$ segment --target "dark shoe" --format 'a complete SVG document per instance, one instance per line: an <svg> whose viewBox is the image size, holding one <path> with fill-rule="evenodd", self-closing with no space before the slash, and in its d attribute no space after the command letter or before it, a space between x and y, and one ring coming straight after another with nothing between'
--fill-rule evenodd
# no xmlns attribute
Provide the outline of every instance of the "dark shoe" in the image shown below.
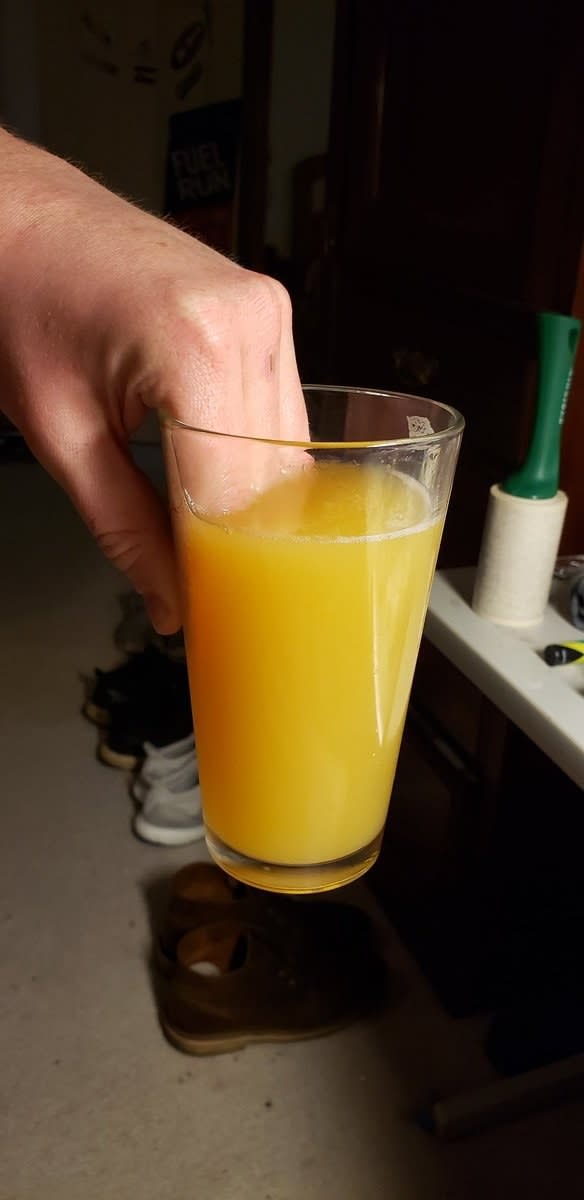
<svg viewBox="0 0 584 1200"><path fill-rule="evenodd" d="M203 926L185 935L177 945L177 958L162 1006L162 1024L165 1034L176 1047L190 1054L214 1054L239 1050L251 1042L292 1041L324 1035L381 1010L386 997L386 969L382 959L372 951L362 951L357 961L333 948L330 952L306 943L287 942L234 918Z"/></svg>
<svg viewBox="0 0 584 1200"><path fill-rule="evenodd" d="M123 593L118 597L122 613L122 617L114 632L114 641L117 647L126 654L132 655L142 653L149 643L151 635L154 631L148 616L143 597L134 592Z"/></svg>
<svg viewBox="0 0 584 1200"><path fill-rule="evenodd" d="M110 724L113 712L122 705L132 702L141 701L146 689L152 692L171 687L177 678L182 679L185 673L184 664L171 662L167 655L150 646L145 651L110 671L95 670L94 676L83 710L85 716L100 727L106 727Z"/></svg>
<svg viewBox="0 0 584 1200"><path fill-rule="evenodd" d="M173 675L157 683L149 678L141 696L117 705L111 709L110 723L98 748L98 757L107 765L126 770L133 770L140 765L144 757L144 743L148 741L154 748L161 748L184 738L193 732L192 716L186 667L172 663Z"/></svg>
<svg viewBox="0 0 584 1200"><path fill-rule="evenodd" d="M199 926L227 919L243 922L259 929L271 929L281 940L310 941L328 953L332 949L351 958L362 949L373 950L377 947L378 935L372 921L364 911L352 904L319 900L300 900L255 889L232 879L217 866L205 863L192 863L183 868L172 878L170 898L165 921L156 946L158 965L164 970L170 969L176 958L177 946L183 936Z"/></svg>
<svg viewBox="0 0 584 1200"><path fill-rule="evenodd" d="M164 923L156 947L159 964L162 968L169 968L175 960L177 944L183 936L200 924L210 923L233 916L239 920L241 901L247 900L250 890L247 886L236 881L215 865L207 863L191 863L180 870L172 877L169 901ZM243 920L249 915L246 909L242 909ZM237 904L237 911L231 907Z"/></svg>
<svg viewBox="0 0 584 1200"><path fill-rule="evenodd" d="M119 596L119 600L122 611L122 618L114 632L114 641L120 650L129 655L141 654L149 646L153 646L169 657L177 661L185 661L184 641L182 631L167 637L157 634L149 619L143 597L130 591Z"/></svg>

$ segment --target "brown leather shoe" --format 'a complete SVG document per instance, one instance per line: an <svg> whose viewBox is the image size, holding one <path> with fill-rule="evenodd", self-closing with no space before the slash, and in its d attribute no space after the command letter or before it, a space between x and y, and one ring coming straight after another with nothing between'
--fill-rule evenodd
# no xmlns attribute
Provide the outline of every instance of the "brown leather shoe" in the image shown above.
<svg viewBox="0 0 584 1200"><path fill-rule="evenodd" d="M169 902L163 926L160 932L158 947L162 960L160 965L168 968L175 959L176 947L182 936L199 925L209 923L232 915L231 908L237 904L239 914L239 904L248 898L249 889L244 884L239 884L214 864L204 863L190 863L177 872L172 878ZM242 909L243 919L249 914Z"/></svg>
<svg viewBox="0 0 584 1200"><path fill-rule="evenodd" d="M228 918L261 928L271 928L278 931L279 937L293 936L311 939L351 956L353 947L364 942L374 948L379 940L372 921L362 910L351 904L319 900L298 901L286 896L275 896L235 881L214 864L194 863L183 867L171 880L171 892L165 920L157 945L159 965L166 973L175 961L177 945L184 934L198 927Z"/></svg>
<svg viewBox="0 0 584 1200"><path fill-rule="evenodd" d="M234 918L205 925L185 935L177 945L176 960L162 1005L162 1026L169 1040L184 1052L202 1055L235 1051L252 1042L299 1040L324 1035L380 1010L386 998L386 969L383 960L369 948L360 948L355 957L298 942L280 942L267 933Z"/></svg>

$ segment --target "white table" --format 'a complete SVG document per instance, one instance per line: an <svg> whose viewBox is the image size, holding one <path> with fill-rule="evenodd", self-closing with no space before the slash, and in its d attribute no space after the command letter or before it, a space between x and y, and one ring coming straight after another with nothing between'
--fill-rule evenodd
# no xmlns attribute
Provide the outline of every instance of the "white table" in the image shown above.
<svg viewBox="0 0 584 1200"><path fill-rule="evenodd" d="M460 568L436 573L425 628L425 637L580 787L584 787L584 664L550 668L545 662L542 652L547 644L577 640L584 636L561 614L562 601L565 597L565 584L555 583L543 622L529 629L513 629L495 625L474 613L470 606L474 573L473 569Z"/></svg>

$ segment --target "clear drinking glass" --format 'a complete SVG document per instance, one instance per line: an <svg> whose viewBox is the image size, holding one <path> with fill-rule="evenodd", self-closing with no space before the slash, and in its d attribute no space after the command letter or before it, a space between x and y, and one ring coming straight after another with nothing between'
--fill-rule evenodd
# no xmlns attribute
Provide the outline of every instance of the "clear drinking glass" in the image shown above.
<svg viewBox="0 0 584 1200"><path fill-rule="evenodd" d="M463 428L463 418L453 409L426 399L398 394L320 387L305 390L313 440L302 445L192 428L164 416L163 428L183 600L184 624L208 849L217 863L233 877L268 890L297 893L331 889L357 878L373 864L379 852L424 619Z"/></svg>

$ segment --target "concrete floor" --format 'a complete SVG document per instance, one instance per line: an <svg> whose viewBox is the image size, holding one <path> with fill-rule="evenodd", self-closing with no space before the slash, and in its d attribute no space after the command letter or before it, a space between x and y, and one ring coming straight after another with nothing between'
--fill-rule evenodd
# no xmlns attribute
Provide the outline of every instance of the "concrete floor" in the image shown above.
<svg viewBox="0 0 584 1200"><path fill-rule="evenodd" d="M387 946L395 982L395 1004L382 1021L299 1046L255 1047L231 1056L197 1060L183 1056L166 1044L158 1026L147 964L149 933L145 889L197 855L190 849L165 852L136 842L129 830L131 811L122 776L95 761L95 731L78 715L82 691L79 674L114 662L111 638L121 581L102 560L64 498L36 466L0 466L0 677L2 689L0 728L3 793L0 886L0 991L2 998L0 1096L0 1200L193 1200L204 1196L219 1200L460 1200L579 1197L583 1105L572 1104L456 1144L443 1145L418 1130L410 1114L433 1095L451 1093L489 1078L475 1023L451 1021L437 1006L419 973L390 929Z"/></svg>

